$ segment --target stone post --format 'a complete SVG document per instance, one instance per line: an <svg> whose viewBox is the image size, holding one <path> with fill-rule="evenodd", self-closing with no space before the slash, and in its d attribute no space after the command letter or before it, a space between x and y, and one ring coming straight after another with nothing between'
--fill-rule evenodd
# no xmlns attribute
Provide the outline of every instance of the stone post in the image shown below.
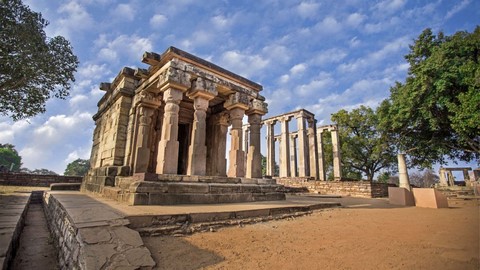
<svg viewBox="0 0 480 270"><path fill-rule="evenodd" d="M192 130L191 140L188 152L187 175L206 175L206 160L207 156L206 137L206 112L209 106L209 101L217 95L217 91L215 86L211 81L198 77L192 83L191 90L186 94L189 98L194 100L194 110L195 108Z"/></svg>
<svg viewBox="0 0 480 270"><path fill-rule="evenodd" d="M405 188L410 191L412 191L411 190L408 173L406 164L405 155L406 154L398 154L397 157L398 161L399 177L399 187L401 188Z"/></svg>
<svg viewBox="0 0 480 270"><path fill-rule="evenodd" d="M226 143L228 127L228 117L229 117L227 112L220 112L210 117L211 130L208 136L207 145L207 175L218 176L226 176Z"/></svg>
<svg viewBox="0 0 480 270"><path fill-rule="evenodd" d="M448 186L448 183L446 178L445 177L445 169L442 168L444 167L440 167L439 172L439 185L442 186Z"/></svg>
<svg viewBox="0 0 480 270"><path fill-rule="evenodd" d="M281 156L280 161L280 177L290 177L291 174L290 169L290 160L289 137L289 123L291 116L284 116L279 119L281 123L281 135L280 148L281 148L280 152Z"/></svg>
<svg viewBox="0 0 480 270"><path fill-rule="evenodd" d="M331 130L332 143L333 153L333 166L334 180L338 181L341 180L342 176L341 167L341 153L339 141L339 136L338 131L338 129Z"/></svg>
<svg viewBox="0 0 480 270"><path fill-rule="evenodd" d="M323 138L323 130L321 130L317 132L318 155L318 160L319 176L319 180L322 181L326 181L326 177L325 164L324 157Z"/></svg>
<svg viewBox="0 0 480 270"><path fill-rule="evenodd" d="M298 166L297 159L297 153L296 149L297 149L296 139L297 135L295 134L291 134L290 137L290 173L291 173L290 177L296 177L297 175L297 170Z"/></svg>
<svg viewBox="0 0 480 270"><path fill-rule="evenodd" d="M307 139L305 117L303 111L302 111L296 115L297 120L298 136L298 170L299 168L298 175L300 177L310 176L309 160L308 141Z"/></svg>
<svg viewBox="0 0 480 270"><path fill-rule="evenodd" d="M249 144L249 140L250 128L248 124L242 126L242 130L243 134L242 133L243 139L242 150L243 150L245 155L244 159L245 163L245 168L247 168L247 161Z"/></svg>
<svg viewBox="0 0 480 270"><path fill-rule="evenodd" d="M318 157L317 145L316 128L316 120L312 118L308 120L308 128L307 132L308 140L310 164L310 174L309 176L313 177L315 179L319 179L319 174L318 161L317 163Z"/></svg>
<svg viewBox="0 0 480 270"><path fill-rule="evenodd" d="M274 176L275 172L275 139L274 128L276 121L277 120L269 120L264 123L267 125L267 143L266 170L266 174L270 176Z"/></svg>
<svg viewBox="0 0 480 270"><path fill-rule="evenodd" d="M179 105L183 97L183 93L191 86L189 73L169 67L160 74L158 84L157 86L163 94L163 99L165 103L163 119L162 124L161 139L158 145L158 151L156 171L157 174L177 174L178 170L178 155L179 148L178 135Z"/></svg>
<svg viewBox="0 0 480 270"><path fill-rule="evenodd" d="M153 109L145 106L140 106L138 110L139 116L139 120L138 131L136 141L136 149L133 170L134 173L138 173L147 172L150 156L151 149L150 149L148 140L150 136L150 133L152 121Z"/></svg>
<svg viewBox="0 0 480 270"><path fill-rule="evenodd" d="M252 113L248 115L248 121L250 126L249 133L250 138L249 139L250 144L249 144L247 157L246 178L261 178L262 176L261 156L260 149L261 144L260 139L261 120L262 114Z"/></svg>
<svg viewBox="0 0 480 270"><path fill-rule="evenodd" d="M244 114L245 110L241 108L236 107L230 110L230 119L232 127L230 132L231 138L231 148L229 152L229 167L227 175L230 177L245 177L244 158L244 152L242 149L242 121Z"/></svg>

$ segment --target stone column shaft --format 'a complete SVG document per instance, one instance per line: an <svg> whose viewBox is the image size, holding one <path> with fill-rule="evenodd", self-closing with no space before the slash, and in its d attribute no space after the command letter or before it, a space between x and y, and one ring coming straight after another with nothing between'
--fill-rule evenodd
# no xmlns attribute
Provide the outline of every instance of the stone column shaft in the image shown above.
<svg viewBox="0 0 480 270"><path fill-rule="evenodd" d="M270 176L274 176L275 168L275 146L274 129L275 121L267 121L269 122L265 122L265 123L267 127L267 137L266 135L267 142L267 146L266 165L266 175Z"/></svg>
<svg viewBox="0 0 480 270"><path fill-rule="evenodd" d="M242 120L246 109L235 107L230 110L230 118L232 126L230 131L231 137L231 148L229 152L229 162L228 177L245 177L245 170L244 166L245 164L244 157L245 159L244 153L242 145L243 141L242 136Z"/></svg>
<svg viewBox="0 0 480 270"><path fill-rule="evenodd" d="M138 110L139 114L139 122L137 135L135 147L135 156L133 168L133 173L140 173L147 172L148 167L150 159L151 150L149 141L151 129L152 121L152 116L155 109L140 105Z"/></svg>
<svg viewBox="0 0 480 270"><path fill-rule="evenodd" d="M195 108L192 130L191 143L190 141L189 151L187 173L189 175L206 175L206 150L207 152L206 143L206 111L208 108L209 100L203 97L199 96L194 98L194 110Z"/></svg>
<svg viewBox="0 0 480 270"><path fill-rule="evenodd" d="M405 155L406 154L398 154L397 157L398 161L399 179L399 187L401 188L405 188L410 191L411 191L411 187L410 185L408 173L406 164Z"/></svg>
<svg viewBox="0 0 480 270"><path fill-rule="evenodd" d="M447 180L445 176L445 170L441 167L439 171L439 185L442 186L448 186L448 184Z"/></svg>
<svg viewBox="0 0 480 270"><path fill-rule="evenodd" d="M325 163L324 156L323 137L323 132L321 131L317 133L317 137L318 153L318 160L319 176L319 180L322 181L326 181L326 176Z"/></svg>
<svg viewBox="0 0 480 270"><path fill-rule="evenodd" d="M249 144L247 157L246 178L262 178L261 154L260 149L261 145L260 140L261 118L260 114L253 113L248 115L248 121L250 126L249 131Z"/></svg>
<svg viewBox="0 0 480 270"><path fill-rule="evenodd" d="M173 88L169 88L163 92L163 98L165 102L164 113L162 127L161 139L158 146L158 152L156 173L161 174L177 174L178 168L178 152L179 148L178 135L178 122L179 104L183 96L183 91Z"/></svg>
<svg viewBox="0 0 480 270"><path fill-rule="evenodd" d="M306 126L305 119L303 115L299 115L298 117L297 115L298 139L298 170L299 168L298 175L299 177L303 177L308 176L310 176L308 143L306 131Z"/></svg>
<svg viewBox="0 0 480 270"><path fill-rule="evenodd" d="M297 150L297 145L295 136L290 135L290 173L291 173L290 177L296 177L297 175L297 170L298 166L297 159L297 153L296 148Z"/></svg>
<svg viewBox="0 0 480 270"><path fill-rule="evenodd" d="M340 148L338 130L332 130L331 133L332 140L333 156L333 167L334 179L336 180L340 180L342 176L341 167L341 152Z"/></svg>
<svg viewBox="0 0 480 270"><path fill-rule="evenodd" d="M280 152L281 156L280 163L280 177L290 177L291 174L290 169L290 153L289 140L290 142L289 135L289 123L290 117L283 117L280 119L281 123L281 135L280 148L281 148Z"/></svg>
<svg viewBox="0 0 480 270"><path fill-rule="evenodd" d="M318 159L317 141L316 132L316 128L315 119L311 119L308 123L308 129L307 134L308 138L310 165L310 174L309 176L313 177L315 179L319 179Z"/></svg>

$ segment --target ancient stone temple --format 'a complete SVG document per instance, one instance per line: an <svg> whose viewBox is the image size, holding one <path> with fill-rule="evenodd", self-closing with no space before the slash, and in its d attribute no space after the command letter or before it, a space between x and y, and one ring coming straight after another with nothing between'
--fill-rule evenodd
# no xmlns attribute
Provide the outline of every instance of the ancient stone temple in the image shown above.
<svg viewBox="0 0 480 270"><path fill-rule="evenodd" d="M262 117L267 111L266 99L259 94L263 86L174 47L170 48L161 55L149 52L144 54L142 61L149 65L148 69L123 68L111 83L102 83L99 88L106 92L98 104L98 111L93 118L96 124L91 155L91 169L84 179L82 186L83 190L99 193L130 204L216 203L284 199L285 195L277 190L282 187L275 184L274 180L261 178L260 130ZM248 118L249 130L248 138L243 138L242 121L245 114ZM227 149L227 132L230 125L230 149ZM248 149L243 148L244 139L248 139ZM227 171L226 153L230 159Z"/></svg>

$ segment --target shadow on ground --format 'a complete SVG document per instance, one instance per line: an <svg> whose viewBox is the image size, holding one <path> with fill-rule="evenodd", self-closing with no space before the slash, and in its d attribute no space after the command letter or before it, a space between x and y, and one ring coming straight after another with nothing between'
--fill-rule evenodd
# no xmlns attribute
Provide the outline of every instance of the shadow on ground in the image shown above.
<svg viewBox="0 0 480 270"><path fill-rule="evenodd" d="M164 236L160 237L142 237L145 245L152 253L152 255L157 265L155 269L176 269L180 270L185 269L199 269L220 263L224 260L224 258L211 251L198 248L182 238L170 236Z"/></svg>

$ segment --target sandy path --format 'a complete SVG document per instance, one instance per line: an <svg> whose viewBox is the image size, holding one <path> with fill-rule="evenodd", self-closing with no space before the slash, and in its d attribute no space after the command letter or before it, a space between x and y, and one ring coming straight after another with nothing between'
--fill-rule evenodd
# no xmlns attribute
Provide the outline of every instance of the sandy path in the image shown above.
<svg viewBox="0 0 480 270"><path fill-rule="evenodd" d="M144 237L145 243L152 253L160 269L479 269L479 210L477 201L458 201L450 202L451 209L430 209L410 207L404 208L394 208L384 200L346 198L338 200L350 208L320 211L308 216L295 219L262 223L240 227L225 228L213 233L201 233L186 237Z"/></svg>

